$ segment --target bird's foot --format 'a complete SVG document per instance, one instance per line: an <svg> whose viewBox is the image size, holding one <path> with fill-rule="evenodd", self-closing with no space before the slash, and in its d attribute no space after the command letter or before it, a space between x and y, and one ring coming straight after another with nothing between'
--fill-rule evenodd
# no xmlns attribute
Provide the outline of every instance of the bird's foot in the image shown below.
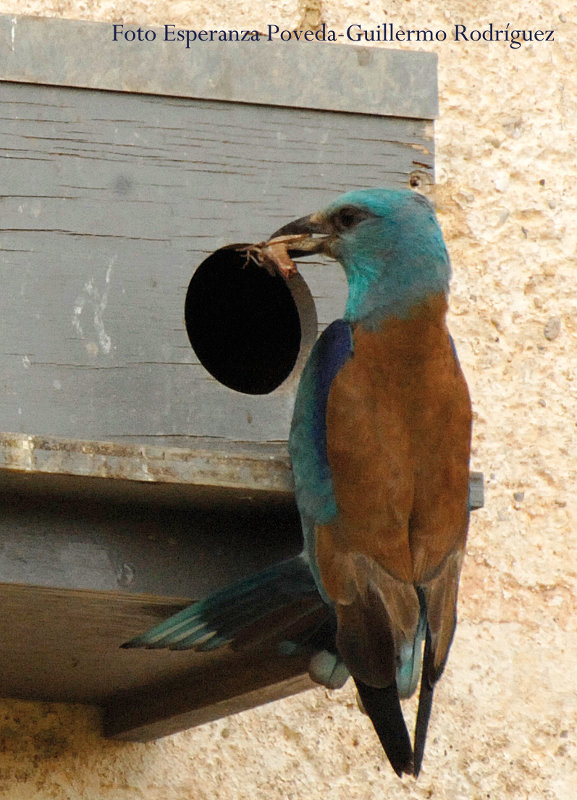
<svg viewBox="0 0 577 800"><path fill-rule="evenodd" d="M309 663L309 675L312 680L330 689L335 689L342 688L350 676L349 672L343 661L339 659L337 655L328 651L324 650L318 652L313 655Z"/></svg>

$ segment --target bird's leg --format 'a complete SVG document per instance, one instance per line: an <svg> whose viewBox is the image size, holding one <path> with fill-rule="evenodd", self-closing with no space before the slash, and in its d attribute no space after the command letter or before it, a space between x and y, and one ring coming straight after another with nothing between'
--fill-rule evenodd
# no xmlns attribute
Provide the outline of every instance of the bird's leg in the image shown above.
<svg viewBox="0 0 577 800"><path fill-rule="evenodd" d="M349 670L337 654L324 650L314 654L309 663L309 675L312 680L330 689L335 689L342 688L350 676Z"/></svg>

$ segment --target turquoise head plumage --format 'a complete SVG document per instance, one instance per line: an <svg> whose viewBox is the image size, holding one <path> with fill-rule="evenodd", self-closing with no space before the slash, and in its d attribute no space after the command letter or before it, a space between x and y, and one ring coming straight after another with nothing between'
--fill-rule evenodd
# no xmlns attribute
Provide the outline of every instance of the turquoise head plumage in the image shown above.
<svg viewBox="0 0 577 800"><path fill-rule="evenodd" d="M324 253L339 261L345 270L349 287L345 317L349 322L378 320L390 315L401 316L408 314L411 308L433 294L448 292L451 269L441 230L432 205L424 196L406 189L368 189L349 192L340 196L323 210L284 226L274 235L309 234L311 239L298 242L298 255L309 253Z"/></svg>

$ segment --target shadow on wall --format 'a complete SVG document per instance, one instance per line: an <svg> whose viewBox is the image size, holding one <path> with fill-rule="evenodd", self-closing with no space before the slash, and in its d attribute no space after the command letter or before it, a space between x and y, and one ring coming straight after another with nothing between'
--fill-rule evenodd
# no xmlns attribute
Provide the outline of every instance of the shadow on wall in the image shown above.
<svg viewBox="0 0 577 800"><path fill-rule="evenodd" d="M150 768L156 771L159 753L157 743L143 744L125 743L106 740L101 737L101 715L98 708L89 706L31 702L15 700L0 700L0 797L12 800L81 800L99 800L105 790L119 800L136 796L137 788L129 789L131 764L135 771L135 784L147 785L146 762L150 759Z"/></svg>

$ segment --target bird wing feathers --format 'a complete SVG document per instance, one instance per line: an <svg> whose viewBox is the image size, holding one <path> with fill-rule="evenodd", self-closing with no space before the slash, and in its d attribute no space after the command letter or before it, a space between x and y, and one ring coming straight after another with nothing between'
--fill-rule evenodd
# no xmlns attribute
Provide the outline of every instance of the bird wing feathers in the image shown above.
<svg viewBox="0 0 577 800"><path fill-rule="evenodd" d="M398 661L409 650L418 629L421 605L416 587L422 587L432 639L436 667L442 669L454 628L457 585L468 521L468 464L470 429L470 406L466 387L444 323L445 297L428 302L411 320L387 320L376 331L354 326L354 356L346 361L333 379L326 406L327 452L337 515L317 527L316 552L320 577L339 617L339 641L350 641L349 652L360 651L359 639L369 637L362 647L372 648L376 596L385 607ZM391 667L383 665L383 674L363 675L366 684L381 686ZM359 627L359 613L355 612L355 622L348 625L354 603L364 609L367 625Z"/></svg>
<svg viewBox="0 0 577 800"><path fill-rule="evenodd" d="M412 694L418 684L426 636L425 667L421 689L422 707L417 726L417 772L420 764L432 698L432 689L444 666L455 627L458 582L468 523L468 468L471 413L468 393L444 319L446 299L439 296L428 301L412 320L388 319L373 331L341 321L330 326L314 349L301 382L291 437L291 454L309 561L321 595L333 605L338 619L337 648L359 686L388 690L387 702ZM381 715L372 722L387 742ZM373 708L379 694L370 693ZM399 722L397 713L384 715ZM404 727L396 732L404 739Z"/></svg>
<svg viewBox="0 0 577 800"><path fill-rule="evenodd" d="M283 638L293 627L315 628L327 618L327 610L319 595L307 564L301 555L282 562L231 585L188 607L123 645L126 648L169 648L175 650L209 651L229 644L235 649L254 645L267 639Z"/></svg>
<svg viewBox="0 0 577 800"><path fill-rule="evenodd" d="M342 320L335 320L323 333L314 346L301 376L294 409L289 440L289 449L294 475L296 496L302 523L304 542L304 552L322 597L328 604L332 604L319 575L316 552L317 526L334 518L337 514L331 469L328 461L326 416L329 393L333 382L343 365L351 358L353 351L352 331L350 325Z"/></svg>

